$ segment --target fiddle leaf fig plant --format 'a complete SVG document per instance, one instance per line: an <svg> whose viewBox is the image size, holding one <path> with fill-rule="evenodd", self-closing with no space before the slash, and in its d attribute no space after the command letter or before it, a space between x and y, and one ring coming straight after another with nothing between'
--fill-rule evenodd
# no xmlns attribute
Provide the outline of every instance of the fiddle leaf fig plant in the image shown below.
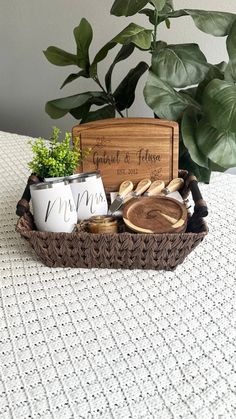
<svg viewBox="0 0 236 419"><path fill-rule="evenodd" d="M128 58L132 53L135 47L143 49L149 49L151 44L152 34L152 30L144 28L135 24L130 24L116 36L101 48L92 60L90 59L89 50L93 37L92 27L87 20L83 18L78 26L74 30L74 35L76 46L76 54L72 54L64 51L57 47L52 46L48 47L44 53L49 62L58 66L76 65L80 70L76 73L71 73L62 84L61 88L70 83L82 77L92 79L98 88L98 90L90 91L59 99L49 101L46 105L46 112L53 118L59 118L69 113L82 123L94 120L116 117L116 113L123 118L122 110L127 109L133 104L135 97L135 89L140 78L148 68L148 64L141 62L128 72L126 76L112 93L112 73L116 64ZM98 64L105 59L109 51L118 45L122 46L107 72L104 83L101 82L98 75ZM90 108L94 105L99 108L94 111Z"/></svg>
<svg viewBox="0 0 236 419"><path fill-rule="evenodd" d="M69 112L82 123L89 121L117 116L124 117L135 100L135 91L140 77L148 70L144 91L144 99L154 113L154 117L178 121L180 128L180 144L179 167L189 169L202 181L209 182L211 170L223 171L236 165L236 14L226 12L191 9L174 10L173 0L114 0L110 13L116 16L132 16L142 13L147 19L148 28L131 23L103 46L91 61L89 50L93 36L92 27L86 19L82 19L78 27L74 29L76 48L75 53L68 53L56 47L50 47L44 52L47 59L55 65L73 65L78 67L79 72L71 73L63 83L62 87L82 77L89 78L98 86L97 90L79 93L69 97L49 101L46 105L46 111L53 118L60 118ZM216 64L209 63L197 43L168 44L159 38L159 25L165 25L167 30L172 30L171 25L173 19L180 19L187 16L197 28L208 36L225 37L229 61ZM113 88L112 77L114 68L118 63L127 59L137 49L142 51L147 58L130 70L117 87ZM98 75L98 64L106 58L110 50L119 45L121 48L108 69L103 82Z"/></svg>

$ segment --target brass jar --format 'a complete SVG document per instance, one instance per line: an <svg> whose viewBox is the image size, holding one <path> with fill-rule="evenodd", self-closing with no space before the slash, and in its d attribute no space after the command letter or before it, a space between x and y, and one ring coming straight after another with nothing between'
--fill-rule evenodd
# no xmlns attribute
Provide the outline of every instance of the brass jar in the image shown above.
<svg viewBox="0 0 236 419"><path fill-rule="evenodd" d="M103 215L99 216L94 216L89 219L87 223L88 227L88 232L98 234L103 233L107 233L109 234L118 232L118 223L116 218L111 216Z"/></svg>

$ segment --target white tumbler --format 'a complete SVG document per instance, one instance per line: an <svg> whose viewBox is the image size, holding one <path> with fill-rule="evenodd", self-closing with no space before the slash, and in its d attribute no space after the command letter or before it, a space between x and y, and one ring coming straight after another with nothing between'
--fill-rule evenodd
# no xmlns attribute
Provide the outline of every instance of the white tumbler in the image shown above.
<svg viewBox="0 0 236 419"><path fill-rule="evenodd" d="M105 192L102 180L100 173L97 171L95 172L83 173L70 176L65 179L69 181L73 196L77 212L78 217L78 221L89 219L91 217L97 215L106 215L108 210L108 206Z"/></svg>
<svg viewBox="0 0 236 419"><path fill-rule="evenodd" d="M56 181L38 183L30 186L30 190L33 209L34 220L38 230L52 232L66 232L71 233L73 230L77 221L77 214L70 186L68 181L62 180L54 180Z"/></svg>

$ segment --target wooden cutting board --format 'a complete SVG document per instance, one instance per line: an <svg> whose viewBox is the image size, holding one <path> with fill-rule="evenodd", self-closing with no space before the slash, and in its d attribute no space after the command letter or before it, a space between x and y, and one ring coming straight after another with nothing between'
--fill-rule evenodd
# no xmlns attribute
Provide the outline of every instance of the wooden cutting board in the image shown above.
<svg viewBox="0 0 236 419"><path fill-rule="evenodd" d="M117 191L120 185L124 180L132 180L135 186L142 178L149 178L153 181L158 179L162 180L167 184L174 178L178 176L178 161L179 137L178 124L174 122L152 118L117 118L113 119L108 119L75 126L72 130L73 139L79 137L82 150L91 148L91 152L78 169L78 172L90 172L98 169L101 173L106 192Z"/></svg>
<svg viewBox="0 0 236 419"><path fill-rule="evenodd" d="M155 196L151 197L142 197L133 199L126 204L123 210L123 218L126 225L132 230L141 233L177 233L185 231L187 222L187 210L185 205L174 199L160 196Z"/></svg>

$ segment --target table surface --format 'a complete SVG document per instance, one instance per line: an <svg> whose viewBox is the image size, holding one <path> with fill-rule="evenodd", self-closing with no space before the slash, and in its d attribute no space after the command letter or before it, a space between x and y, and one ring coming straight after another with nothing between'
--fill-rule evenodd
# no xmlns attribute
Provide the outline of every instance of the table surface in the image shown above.
<svg viewBox="0 0 236 419"><path fill-rule="evenodd" d="M71 418L160 419L217 419L236 418L236 234L236 175L213 173L210 185L200 185L202 193L209 206L210 213L208 219L209 233L205 239L174 272L54 268L48 268L39 261L27 242L15 231L16 217L15 206L21 195L28 176L27 163L32 157L27 137L0 132L1 160L0 246L0 418L67 419Z"/></svg>

